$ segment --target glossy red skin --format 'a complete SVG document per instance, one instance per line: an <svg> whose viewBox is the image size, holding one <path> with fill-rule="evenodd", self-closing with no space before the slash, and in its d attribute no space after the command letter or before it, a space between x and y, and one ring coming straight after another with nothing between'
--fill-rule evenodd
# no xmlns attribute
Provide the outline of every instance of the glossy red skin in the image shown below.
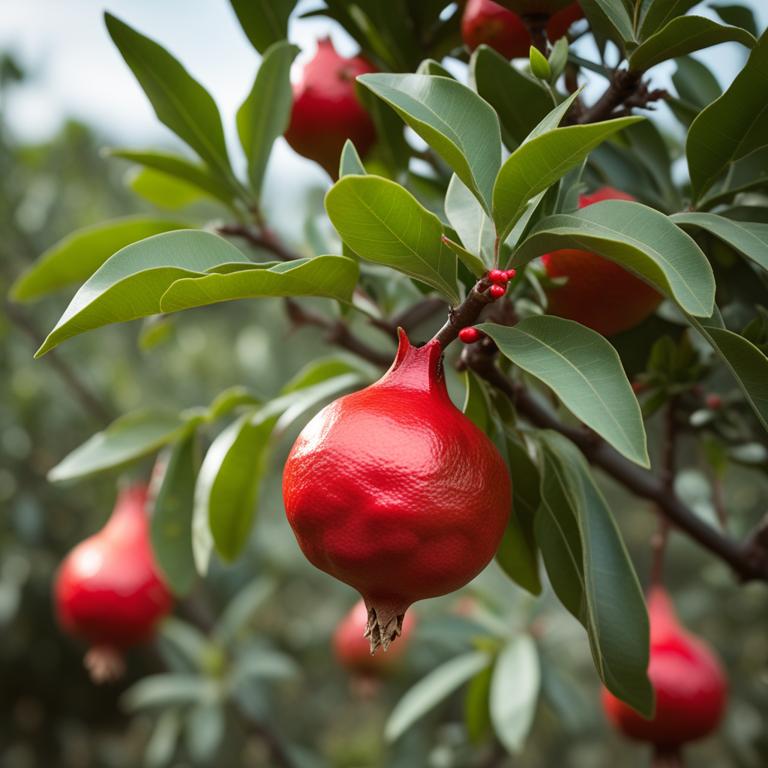
<svg viewBox="0 0 768 768"><path fill-rule="evenodd" d="M401 664L407 648L409 636L413 629L415 622L411 614L406 614L403 621L401 636L397 643L392 644L385 653L371 654L369 640L364 636L368 619L368 610L363 600L359 600L339 624L333 636L333 648L336 659L340 665L352 674L373 677L383 677L395 671Z"/></svg>
<svg viewBox="0 0 768 768"><path fill-rule="evenodd" d="M104 528L75 547L63 561L56 578L55 589L56 610L60 624L68 633L86 640L91 646L108 646L118 649L124 649L147 640L153 633L156 623L171 610L172 597L156 567L150 545L148 518L146 512L147 489L143 486L135 486L120 492L114 511Z"/></svg>
<svg viewBox="0 0 768 768"><path fill-rule="evenodd" d="M490 0L469 0L464 11L461 25L462 39L469 49L473 50L482 44L488 45L506 58L528 57L531 44L531 38L527 28L520 15ZM564 35L574 21L583 17L583 13L577 1L552 14L547 25L547 34L550 41L555 41Z"/></svg>
<svg viewBox="0 0 768 768"><path fill-rule="evenodd" d="M567 281L564 285L551 288L548 292L549 307L548 311L552 314L577 321L608 337L634 327L654 312L662 297L645 282L611 261L591 252L573 249L564 249L541 256L547 274L552 278L567 277ZM605 200L635 200L632 196L609 187L604 187L590 195L583 195L580 199L580 208Z"/></svg>
<svg viewBox="0 0 768 768"><path fill-rule="evenodd" d="M603 690L603 707L610 722L628 738L651 743L664 750L673 750L685 743L706 737L716 729L722 719L727 699L727 680L718 659L707 645L689 633L679 624L669 597L662 588L654 588L648 596L648 607L651 629L650 663L648 673L656 693L656 713L652 720L647 720L607 691Z"/></svg>
<svg viewBox="0 0 768 768"><path fill-rule="evenodd" d="M489 439L450 402L441 370L441 346L435 340L419 348L412 347L401 330L399 350L391 368L378 382L359 392L342 397L323 409L302 431L292 449L284 468L283 491L287 516L303 552L315 566L357 589L371 607L385 607L400 615L413 602L457 590L476 576L495 555L511 510L511 486L505 463Z"/></svg>
<svg viewBox="0 0 768 768"><path fill-rule="evenodd" d="M294 87L294 99L289 126L285 134L286 140L296 152L319 163L335 179L338 175L341 152L347 139L351 139L361 157L365 156L375 142L376 131L372 120L361 104L356 94L355 77L378 70L362 56L344 58L337 53L330 38L319 40L316 56L304 67L301 79Z"/></svg>

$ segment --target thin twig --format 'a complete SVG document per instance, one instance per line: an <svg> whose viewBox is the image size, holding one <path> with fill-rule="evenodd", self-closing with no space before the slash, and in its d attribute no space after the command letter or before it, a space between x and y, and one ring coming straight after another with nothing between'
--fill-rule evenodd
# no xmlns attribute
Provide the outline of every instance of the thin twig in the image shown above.
<svg viewBox="0 0 768 768"><path fill-rule="evenodd" d="M302 258L299 254L289 249L269 230L265 228L257 230L244 224L225 224L217 227L216 232L220 234L244 239L253 246L270 252L282 261L290 261Z"/></svg>
<svg viewBox="0 0 768 768"><path fill-rule="evenodd" d="M673 396L667 403L662 441L661 471L659 476L660 482L670 496L674 494L674 485L676 458L677 440L678 434L676 416L677 399ZM658 586L663 583L664 561L668 542L670 525L669 521L662 508L657 503L658 523L658 528L651 540L651 547L653 556L650 581L653 586Z"/></svg>
<svg viewBox="0 0 768 768"><path fill-rule="evenodd" d="M548 53L547 24L550 18L549 14L526 14L522 17L531 39L532 45L541 53L546 57Z"/></svg>
<svg viewBox="0 0 768 768"><path fill-rule="evenodd" d="M271 760L270 764L276 768L295 768L294 762L288 753L285 747L272 730L263 723L254 719L250 719L249 724L250 728L266 746L269 751Z"/></svg>

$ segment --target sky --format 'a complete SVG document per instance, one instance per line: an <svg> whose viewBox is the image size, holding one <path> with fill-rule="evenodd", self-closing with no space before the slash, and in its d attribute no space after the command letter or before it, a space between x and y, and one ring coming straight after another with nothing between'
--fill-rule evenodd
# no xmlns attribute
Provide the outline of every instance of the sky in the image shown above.
<svg viewBox="0 0 768 768"><path fill-rule="evenodd" d="M189 71L214 95L222 113L230 146L237 147L233 116L250 89L260 59L241 30L227 0L0 0L0 50L12 53L27 72L31 80L14 94L7 113L12 132L33 142L52 135L66 118L74 117L96 127L111 143L135 149L171 145L175 142L169 131L159 124L145 96L108 37L102 18L106 9L149 36L158 40L186 65ZM337 26L326 20L292 20L289 37L305 51L294 66L294 72L313 51L316 38L330 32L341 52L354 53L354 45ZM710 49L702 55L726 85L739 67L741 55L734 44ZM325 174L294 156L283 142L278 143L274 166L279 166L283 177L296 169L322 182ZM654 84L666 86L673 66L669 64L654 69ZM768 1L751 0L763 28L768 22ZM318 6L317 0L301 0L300 11ZM706 3L695 12L712 16Z"/></svg>

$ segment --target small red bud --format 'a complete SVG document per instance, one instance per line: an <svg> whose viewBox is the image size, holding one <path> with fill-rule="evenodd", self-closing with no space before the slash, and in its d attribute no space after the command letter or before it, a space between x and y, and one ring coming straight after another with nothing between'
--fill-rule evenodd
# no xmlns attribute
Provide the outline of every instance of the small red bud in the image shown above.
<svg viewBox="0 0 768 768"><path fill-rule="evenodd" d="M510 281L516 277L517 271L515 268L511 268L505 272L506 277L507 281Z"/></svg>
<svg viewBox="0 0 768 768"><path fill-rule="evenodd" d="M503 285L495 284L490 287L489 292L490 296L494 299L499 299L506 293L506 289Z"/></svg>
<svg viewBox="0 0 768 768"><path fill-rule="evenodd" d="M475 343L481 337L481 333L476 327L465 327L460 330L458 336L461 341L466 344Z"/></svg>
<svg viewBox="0 0 768 768"><path fill-rule="evenodd" d="M497 269L493 269L488 272L488 278L492 283L497 284L504 284L508 281L508 277L506 272L502 270Z"/></svg>
<svg viewBox="0 0 768 768"><path fill-rule="evenodd" d="M722 399L718 394L714 393L706 394L705 403L707 408L714 411L719 410L722 406Z"/></svg>

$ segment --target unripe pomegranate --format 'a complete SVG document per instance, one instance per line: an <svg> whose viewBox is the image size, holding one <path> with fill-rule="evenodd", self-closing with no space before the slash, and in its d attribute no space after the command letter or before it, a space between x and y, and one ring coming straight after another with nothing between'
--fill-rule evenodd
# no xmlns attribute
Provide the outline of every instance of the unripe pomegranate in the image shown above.
<svg viewBox="0 0 768 768"><path fill-rule="evenodd" d="M471 51L483 44L488 45L507 58L528 57L531 44L531 38L525 23L519 14L491 0L468 0L462 18L461 29L463 41ZM555 41L564 35L572 23L584 15L577 1L560 10L552 13L547 24L547 35L550 40ZM541 8L534 9L538 13L549 14L545 3Z"/></svg>
<svg viewBox="0 0 768 768"><path fill-rule="evenodd" d="M337 179L341 152L347 139L351 139L361 157L365 156L375 141L376 135L374 123L357 98L355 82L357 76L376 71L375 67L362 56L344 58L337 53L330 38L319 39L316 55L304 68L301 78L294 88L294 98L290 122L285 137L292 148L298 153L319 163L333 178Z"/></svg>
<svg viewBox="0 0 768 768"><path fill-rule="evenodd" d="M563 249L541 256L547 275L553 278L567 277L567 281L564 285L553 287L548 291L549 312L581 323L604 335L609 336L633 328L653 313L662 298L655 290L642 280L613 262L594 253L575 249ZM581 195L580 208L605 200L635 200L632 196L609 187L604 187L590 195Z"/></svg>
<svg viewBox="0 0 768 768"><path fill-rule="evenodd" d="M372 655L369 642L366 638L368 610L363 600L359 600L339 624L333 636L333 648L336 659L343 668L354 675L369 677L382 677L394 671L401 662L407 648L408 638L415 625L411 614L406 615L403 621L401 638L397 644L391 646L388 653Z"/></svg>
<svg viewBox="0 0 768 768"><path fill-rule="evenodd" d="M155 564L150 543L146 506L148 490L145 486L133 486L120 492L114 511L105 526L98 532L75 547L62 562L55 581L55 604L60 625L69 633L86 641L92 647L86 658L86 664L96 680L119 676L123 650L147 640L152 634L156 624L171 608L172 598Z"/></svg>
<svg viewBox="0 0 768 768"><path fill-rule="evenodd" d="M368 611L367 634L372 652L380 645L385 649L401 633L405 611L415 601L448 593L466 584L490 561L497 549L511 510L511 485L504 461L490 440L449 399L442 371L442 347L436 339L416 349L401 329L398 352L390 369L379 381L361 391L340 398L323 409L301 432L289 455L284 469L283 488L286 513L302 551L314 565L360 591Z"/></svg>
<svg viewBox="0 0 768 768"><path fill-rule="evenodd" d="M712 650L700 640L689 633L680 625L669 596L662 587L653 588L648 597L648 608L650 623L650 660L648 673L656 694L656 711L653 719L647 720L607 691L603 690L603 707L611 724L629 738L652 743L660 754L675 754L682 744L705 737L716 729L724 712L727 696L727 683L722 667Z"/></svg>

